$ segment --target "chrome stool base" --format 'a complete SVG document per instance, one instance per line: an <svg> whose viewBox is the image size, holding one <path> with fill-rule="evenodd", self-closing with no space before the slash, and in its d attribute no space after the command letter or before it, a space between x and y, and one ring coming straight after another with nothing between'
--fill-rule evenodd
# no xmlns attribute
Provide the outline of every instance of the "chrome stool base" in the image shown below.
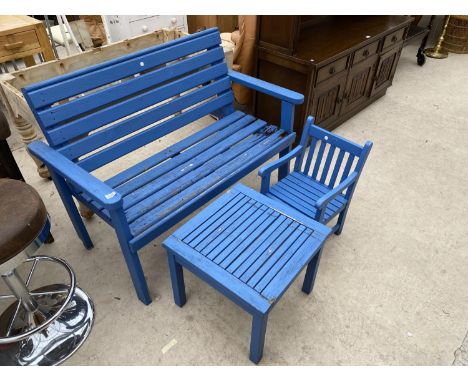
<svg viewBox="0 0 468 382"><path fill-rule="evenodd" d="M84 291L76 287L73 296L60 316L42 330L31 335L21 341L0 345L0 365L11 366L24 366L28 365L47 366L57 365L65 361L77 351L87 338L93 326L95 313L93 302ZM35 294L35 299L39 307L37 312L32 313L20 306L14 326L11 330L12 335L18 335L31 329L31 323L35 325L51 316L61 308L64 300L67 296L70 286L63 284L54 284L30 291ZM18 305L14 303L4 311L0 318L0 335L5 334Z"/></svg>

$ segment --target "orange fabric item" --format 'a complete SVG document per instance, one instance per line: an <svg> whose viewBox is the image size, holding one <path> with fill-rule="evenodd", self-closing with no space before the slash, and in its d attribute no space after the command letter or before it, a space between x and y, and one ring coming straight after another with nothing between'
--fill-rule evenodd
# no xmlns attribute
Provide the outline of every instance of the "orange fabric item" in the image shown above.
<svg viewBox="0 0 468 382"><path fill-rule="evenodd" d="M254 75L255 63L255 45L257 22L256 16L249 15L247 16L238 16L239 20L239 35L234 34L231 38L231 40L235 40L236 46L233 55L233 69L247 75ZM250 105L252 101L253 92L249 89L237 84L233 84L233 90L237 102L242 105Z"/></svg>

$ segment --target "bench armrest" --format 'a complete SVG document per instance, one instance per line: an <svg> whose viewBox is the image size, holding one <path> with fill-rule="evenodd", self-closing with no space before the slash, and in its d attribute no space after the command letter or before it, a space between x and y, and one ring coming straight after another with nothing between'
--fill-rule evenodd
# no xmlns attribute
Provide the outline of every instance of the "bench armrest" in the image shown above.
<svg viewBox="0 0 468 382"><path fill-rule="evenodd" d="M304 101L304 96L301 94L296 92L274 84L234 71L229 69L229 75L232 81L244 86L261 92L279 99L293 104L302 104Z"/></svg>
<svg viewBox="0 0 468 382"><path fill-rule="evenodd" d="M358 178L358 172L353 171L347 178L334 188L325 194L321 197L315 202L315 206L317 210L316 214L316 218L320 223L322 220L322 218L327 205L330 202L344 190L348 188L354 184Z"/></svg>
<svg viewBox="0 0 468 382"><path fill-rule="evenodd" d="M282 166L289 163L291 160L301 154L303 147L299 145L287 154L272 162L263 167L259 170L258 174L261 178L261 193L265 194L269 191L270 179L272 172L278 169Z"/></svg>
<svg viewBox="0 0 468 382"><path fill-rule="evenodd" d="M28 145L29 151L43 162L50 169L72 184L81 191L104 206L109 209L114 209L119 208L122 204L122 196L106 184L92 175L64 156L52 148L41 141L37 140Z"/></svg>

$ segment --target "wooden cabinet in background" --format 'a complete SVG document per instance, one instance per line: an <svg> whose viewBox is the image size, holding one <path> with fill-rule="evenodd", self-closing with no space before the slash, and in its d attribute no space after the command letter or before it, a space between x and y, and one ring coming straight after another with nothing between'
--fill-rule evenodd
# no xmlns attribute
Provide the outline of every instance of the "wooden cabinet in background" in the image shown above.
<svg viewBox="0 0 468 382"><path fill-rule="evenodd" d="M406 34L412 18L407 16L258 16L257 53L256 69L258 78L286 87L304 94L305 103L295 109L295 129L299 139L305 118L309 115L313 115L320 126L331 130L383 95L392 82ZM279 103L268 96L257 93L254 104L256 115L272 123L279 124Z"/></svg>

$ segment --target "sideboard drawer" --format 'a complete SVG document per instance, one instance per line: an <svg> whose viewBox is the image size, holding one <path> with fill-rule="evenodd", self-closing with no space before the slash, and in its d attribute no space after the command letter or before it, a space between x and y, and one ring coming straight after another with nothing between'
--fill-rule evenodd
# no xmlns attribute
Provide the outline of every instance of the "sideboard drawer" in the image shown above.
<svg viewBox="0 0 468 382"><path fill-rule="evenodd" d="M367 45L357 50L356 51L354 55L353 62L353 66L358 63L363 61L367 58L377 53L379 44L379 41L374 41L376 42Z"/></svg>
<svg viewBox="0 0 468 382"><path fill-rule="evenodd" d="M344 57L324 66L324 67L318 69L317 77L317 81L315 82L319 83L330 78L335 75L342 72L342 71L346 70L348 57L346 56Z"/></svg>
<svg viewBox="0 0 468 382"><path fill-rule="evenodd" d="M39 48L40 45L35 29L8 35L0 36L0 57L6 56Z"/></svg>
<svg viewBox="0 0 468 382"><path fill-rule="evenodd" d="M399 42L403 40L403 38L405 30L404 28L401 29L396 31L386 36L384 39L382 50L383 51Z"/></svg>

